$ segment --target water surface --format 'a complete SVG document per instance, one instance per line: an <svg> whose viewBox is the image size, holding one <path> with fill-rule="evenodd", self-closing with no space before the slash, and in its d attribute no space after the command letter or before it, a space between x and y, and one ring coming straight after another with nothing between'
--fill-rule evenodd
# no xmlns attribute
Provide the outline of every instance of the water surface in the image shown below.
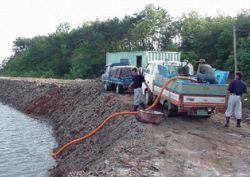
<svg viewBox="0 0 250 177"><path fill-rule="evenodd" d="M42 177L49 176L48 169L52 168L55 165L55 161L51 158L49 154L51 149L55 146L55 140L52 135L52 127L47 124L47 123L35 120L20 112L6 105L3 105L0 101L0 177Z"/></svg>

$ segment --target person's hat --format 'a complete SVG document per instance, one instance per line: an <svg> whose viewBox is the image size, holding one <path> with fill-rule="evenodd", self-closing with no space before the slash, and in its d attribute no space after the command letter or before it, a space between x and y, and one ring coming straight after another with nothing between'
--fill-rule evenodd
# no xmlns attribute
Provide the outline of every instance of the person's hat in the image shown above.
<svg viewBox="0 0 250 177"><path fill-rule="evenodd" d="M198 63L205 63L207 61L204 59L199 59Z"/></svg>

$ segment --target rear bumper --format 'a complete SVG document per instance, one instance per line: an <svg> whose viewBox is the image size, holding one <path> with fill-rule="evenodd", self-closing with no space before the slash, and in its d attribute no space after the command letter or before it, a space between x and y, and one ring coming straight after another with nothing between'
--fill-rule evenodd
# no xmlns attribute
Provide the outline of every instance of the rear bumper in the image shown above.
<svg viewBox="0 0 250 177"><path fill-rule="evenodd" d="M215 96L183 96L183 101L181 105L182 108L190 110L208 109L212 109L213 111L220 112L224 112L226 108L226 98L222 96L218 97L219 96L213 97Z"/></svg>
<svg viewBox="0 0 250 177"><path fill-rule="evenodd" d="M179 112L186 112L194 114L197 114L197 110L207 110L207 111L212 113L213 112L219 112L224 113L226 109L226 104L205 104L189 105L184 105L186 104L179 106L178 109L179 107Z"/></svg>

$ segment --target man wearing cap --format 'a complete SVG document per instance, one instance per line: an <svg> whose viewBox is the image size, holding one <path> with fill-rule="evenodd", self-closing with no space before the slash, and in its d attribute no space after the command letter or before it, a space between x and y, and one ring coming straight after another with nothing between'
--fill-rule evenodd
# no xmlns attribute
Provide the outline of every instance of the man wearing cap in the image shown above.
<svg viewBox="0 0 250 177"><path fill-rule="evenodd" d="M241 127L240 122L241 124L242 112L242 107L241 98L244 93L247 93L247 89L246 85L242 80L243 75L242 72L238 71L235 75L236 75L236 79L232 81L229 85L228 89L229 93L229 97L228 102L227 109L225 113L226 121L225 127L228 127L229 125L230 116L232 115L233 111L234 111L237 122L237 126L235 127Z"/></svg>
<svg viewBox="0 0 250 177"><path fill-rule="evenodd" d="M217 81L216 81L213 68L212 69L211 65L207 64L205 60L206 59L201 59L197 62L199 63L197 71L197 78L198 82L203 83L207 83L207 82L211 84L217 83Z"/></svg>

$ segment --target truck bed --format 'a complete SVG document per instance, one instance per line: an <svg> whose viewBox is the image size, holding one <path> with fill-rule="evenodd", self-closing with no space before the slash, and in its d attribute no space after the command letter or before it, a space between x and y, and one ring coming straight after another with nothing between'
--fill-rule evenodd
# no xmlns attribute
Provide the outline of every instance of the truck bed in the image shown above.
<svg viewBox="0 0 250 177"><path fill-rule="evenodd" d="M162 97L163 99L171 101L171 102L182 110L188 109L191 108L207 108L209 107L214 110L221 111L219 112L224 111L226 105L226 101L227 85L225 84L221 85L215 84L210 84L196 83L188 82L180 80L176 80L176 81L171 82L168 86L164 91ZM154 84L154 90L153 90L155 95L158 95L160 91L163 84L158 82Z"/></svg>
<svg viewBox="0 0 250 177"><path fill-rule="evenodd" d="M184 81L177 80L170 83L167 88L169 90L171 90L177 93L183 94L194 95L210 95L225 96L227 93L227 85L225 84L221 85L215 84L211 84L195 83Z"/></svg>

